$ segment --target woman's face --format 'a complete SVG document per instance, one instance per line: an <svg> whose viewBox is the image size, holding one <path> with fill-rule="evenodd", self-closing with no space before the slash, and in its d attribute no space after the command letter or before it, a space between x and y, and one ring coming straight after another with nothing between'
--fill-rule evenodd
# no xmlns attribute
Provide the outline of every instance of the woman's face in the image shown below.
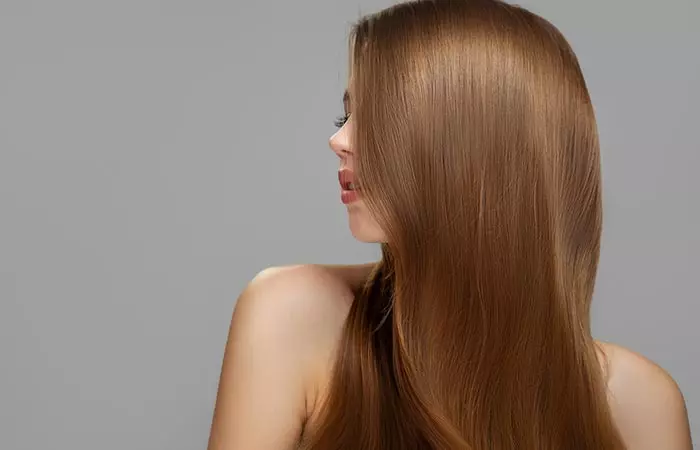
<svg viewBox="0 0 700 450"><path fill-rule="evenodd" d="M346 206L349 217L349 225L352 235L360 241L376 243L385 242L387 238L377 222L370 213L361 196L361 191L350 185L354 180L354 152L350 145L353 124L350 95L346 92L343 100L345 112L344 116L340 118L337 124L339 130L330 138L329 143L332 150L340 158L339 180L341 195L341 200Z"/></svg>

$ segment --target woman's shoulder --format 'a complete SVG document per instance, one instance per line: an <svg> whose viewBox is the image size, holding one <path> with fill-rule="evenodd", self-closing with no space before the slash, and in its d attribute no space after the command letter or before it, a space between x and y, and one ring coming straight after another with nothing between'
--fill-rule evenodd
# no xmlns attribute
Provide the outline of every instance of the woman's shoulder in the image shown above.
<svg viewBox="0 0 700 450"><path fill-rule="evenodd" d="M364 283L374 264L343 265L300 264L270 267L261 271L250 281L241 297L249 303L255 303L256 317L263 321L267 318L277 321L277 317L282 316L285 328L303 334L314 331L336 335L344 323L355 295Z"/></svg>
<svg viewBox="0 0 700 450"><path fill-rule="evenodd" d="M296 443L306 421L314 410L320 377L326 377L354 295L350 285L336 271L317 265L292 265L281 267L272 267L259 272L245 287L235 303L223 364L210 440L210 448L288 448Z"/></svg>
<svg viewBox="0 0 700 450"><path fill-rule="evenodd" d="M256 302L275 305L272 309L277 310L281 308L284 313L292 313L296 318L298 313L304 313L297 317L302 320L314 320L339 314L343 316L348 310L353 298L353 293L346 281L328 266L313 264L292 265L269 267L259 272L248 284L245 290Z"/></svg>
<svg viewBox="0 0 700 450"><path fill-rule="evenodd" d="M279 348L295 351L305 373L305 382L307 413L312 415L324 394L337 353L337 348L348 313L356 294L360 290L376 263L349 265L300 264L270 267L259 272L249 283L242 298L246 303L255 304L240 309L250 309L251 320L259 322L257 327L263 329L274 328L278 330Z"/></svg>
<svg viewBox="0 0 700 450"><path fill-rule="evenodd" d="M684 399L680 389L676 382L667 371L655 362L639 353L614 343L598 341L597 343L603 354L604 370L607 386L608 400L614 420L628 447L638 449L691 449L688 415Z"/></svg>
<svg viewBox="0 0 700 450"><path fill-rule="evenodd" d="M268 330L287 342L286 348L291 341L297 344L299 351L311 356L329 346L339 337L346 317L354 297L353 290L344 278L326 266L314 264L300 264L266 268L257 274L248 284L239 298L235 314L245 315L251 328L255 327L259 330Z"/></svg>

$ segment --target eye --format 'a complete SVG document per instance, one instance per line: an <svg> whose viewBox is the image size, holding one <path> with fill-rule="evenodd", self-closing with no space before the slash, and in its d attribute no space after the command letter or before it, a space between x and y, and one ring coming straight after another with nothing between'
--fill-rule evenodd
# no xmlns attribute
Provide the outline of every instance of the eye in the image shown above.
<svg viewBox="0 0 700 450"><path fill-rule="evenodd" d="M350 117L350 116L351 115L348 113L341 115L336 118L334 124L337 128L342 128Z"/></svg>

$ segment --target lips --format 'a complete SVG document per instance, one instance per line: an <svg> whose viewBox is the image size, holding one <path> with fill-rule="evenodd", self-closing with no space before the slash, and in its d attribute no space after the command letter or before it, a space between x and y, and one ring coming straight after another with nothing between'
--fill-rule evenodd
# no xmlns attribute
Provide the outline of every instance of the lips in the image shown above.
<svg viewBox="0 0 700 450"><path fill-rule="evenodd" d="M358 193L359 187L355 185L354 173L350 170L346 168L338 171L338 175L339 181L341 188L341 202L347 205L356 202L359 198Z"/></svg>
<svg viewBox="0 0 700 450"><path fill-rule="evenodd" d="M339 182L342 189L348 191L353 191L358 189L355 183L354 173L349 169L340 169L338 173Z"/></svg>

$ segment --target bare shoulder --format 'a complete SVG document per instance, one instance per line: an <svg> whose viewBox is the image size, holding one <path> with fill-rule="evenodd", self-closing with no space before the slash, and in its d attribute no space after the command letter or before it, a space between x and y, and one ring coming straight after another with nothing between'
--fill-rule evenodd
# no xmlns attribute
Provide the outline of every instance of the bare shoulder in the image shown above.
<svg viewBox="0 0 700 450"><path fill-rule="evenodd" d="M246 316L247 326L257 329L259 333L275 333L281 351L289 350L292 345L299 361L309 372L309 383L313 385L318 366L323 364L332 356L354 297L354 293L346 281L338 274L324 266L312 264L302 264L267 268L254 277L239 300L241 304L236 306L237 314Z"/></svg>
<svg viewBox="0 0 700 450"><path fill-rule="evenodd" d="M222 450L231 448L282 449L296 447L315 400L319 373L325 370L333 354L354 296L346 281L333 272L317 265L296 265L269 268L260 272L248 283L235 304L224 357L209 443L209 450Z"/></svg>
<svg viewBox="0 0 700 450"><path fill-rule="evenodd" d="M263 321L272 320L290 331L297 332L303 335L310 332L324 332L330 327L335 329L344 321L353 298L353 292L344 280L325 266L310 264L273 267L267 268L256 275L246 288L246 295L249 305L241 305L240 308L255 308L257 313L254 319Z"/></svg>
<svg viewBox="0 0 700 450"><path fill-rule="evenodd" d="M608 396L613 417L627 445L630 450L660 449L675 450L692 450L687 409L681 390L675 381L667 371L651 360L636 352L612 343L598 342L607 360L607 376Z"/></svg>
<svg viewBox="0 0 700 450"><path fill-rule="evenodd" d="M247 289L250 304L239 309L255 309L247 314L256 329L276 329L281 334L275 338L278 345L272 352L293 352L296 356L297 366L304 371L304 386L305 420L315 415L319 401L323 397L337 352L337 345L342 335L343 328L362 276L360 266L304 264L273 267L263 270L250 283Z"/></svg>

